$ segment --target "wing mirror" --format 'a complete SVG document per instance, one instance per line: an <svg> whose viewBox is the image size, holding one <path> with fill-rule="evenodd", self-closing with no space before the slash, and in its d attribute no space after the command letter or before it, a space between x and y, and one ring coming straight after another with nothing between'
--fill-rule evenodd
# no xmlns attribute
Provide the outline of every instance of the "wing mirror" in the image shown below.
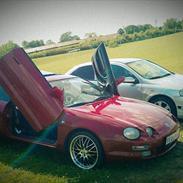
<svg viewBox="0 0 183 183"><path fill-rule="evenodd" d="M131 77L125 77L124 83L134 83L135 84L137 82L135 78Z"/></svg>
<svg viewBox="0 0 183 183"><path fill-rule="evenodd" d="M125 81L125 77L121 77L119 78L115 81L117 86Z"/></svg>

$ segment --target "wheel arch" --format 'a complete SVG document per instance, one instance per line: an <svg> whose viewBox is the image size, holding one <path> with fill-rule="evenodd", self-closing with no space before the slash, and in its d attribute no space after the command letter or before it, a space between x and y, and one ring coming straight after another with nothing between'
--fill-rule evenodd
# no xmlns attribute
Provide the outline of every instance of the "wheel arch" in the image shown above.
<svg viewBox="0 0 183 183"><path fill-rule="evenodd" d="M148 102L152 103L153 100L159 97L165 98L169 100L170 102L171 100L171 102L174 106L176 111L175 111L177 115L177 109L175 103L172 98L166 95L160 94L156 94L158 95L151 96L148 100Z"/></svg>

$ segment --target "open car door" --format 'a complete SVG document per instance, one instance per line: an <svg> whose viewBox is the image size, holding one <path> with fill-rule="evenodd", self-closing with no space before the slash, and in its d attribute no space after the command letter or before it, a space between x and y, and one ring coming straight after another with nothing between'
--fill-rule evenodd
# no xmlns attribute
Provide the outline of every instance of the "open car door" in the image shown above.
<svg viewBox="0 0 183 183"><path fill-rule="evenodd" d="M7 55L0 59L0 84L8 94L11 98L14 103L19 109L23 115L30 124L34 130L39 131L45 128L50 124L54 122L61 114L63 110L63 91L51 87L51 86L47 81L22 48L16 48L7 54Z"/></svg>
<svg viewBox="0 0 183 183"><path fill-rule="evenodd" d="M110 63L108 57L105 47L103 43L101 43L98 47L95 53L92 57L92 63L93 67L99 86L105 90L107 89L107 90L111 92L111 94L115 95L119 95L117 89L117 87L113 72L112 71Z"/></svg>

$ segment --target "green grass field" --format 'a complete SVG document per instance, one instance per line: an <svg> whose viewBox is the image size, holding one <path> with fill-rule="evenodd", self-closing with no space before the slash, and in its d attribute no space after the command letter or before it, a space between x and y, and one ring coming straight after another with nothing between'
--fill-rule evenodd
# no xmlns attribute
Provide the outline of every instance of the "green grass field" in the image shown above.
<svg viewBox="0 0 183 183"><path fill-rule="evenodd" d="M95 183L93 182L100 183L146 183L182 183L183 181L183 131L182 131L176 148L167 154L161 157L155 159L143 161L131 161L127 160L123 161L114 161L105 163L103 167L99 169L87 171L83 171L76 167L66 158L65 154L52 149L44 148L37 146L26 144L1 137L0 140L0 182L3 183L64 183L68 182Z"/></svg>
<svg viewBox="0 0 183 183"><path fill-rule="evenodd" d="M174 72L183 73L183 32L174 34L162 37L136 42L125 44L121 46L114 48L107 48L108 53L110 58L129 57L145 58L146 59L151 60L157 63ZM91 57L95 50L86 50L88 51L83 51L72 53L53 56L36 59L34 60L36 64L40 69L54 72L59 73L65 73L69 69L75 65L81 63L86 62L91 60Z"/></svg>
<svg viewBox="0 0 183 183"><path fill-rule="evenodd" d="M86 171L81 170L76 167L68 160L64 154L55 150L23 143L0 137L0 183L64 183L68 182L97 183L131 183L168 183L172 182L177 183L183 183L183 130L181 130L181 135L178 141L177 147L164 156L155 159L144 161L119 161L107 162L102 168L94 170ZM107 49L111 58L118 57L139 57L149 59L154 61L174 72L183 73L183 33L176 34L144 41L125 44L119 47ZM85 51L48 57L36 59L35 62L40 69L61 73L65 72L74 65L82 62L89 61L91 56L95 50L88 50L90 51ZM181 125L183 128L183 120Z"/></svg>

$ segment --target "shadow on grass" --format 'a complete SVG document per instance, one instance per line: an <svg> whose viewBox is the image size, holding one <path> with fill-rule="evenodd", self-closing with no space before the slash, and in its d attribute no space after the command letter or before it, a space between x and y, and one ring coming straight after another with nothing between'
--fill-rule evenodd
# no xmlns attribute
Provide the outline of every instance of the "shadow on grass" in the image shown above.
<svg viewBox="0 0 183 183"><path fill-rule="evenodd" d="M143 182L174 182L177 180L183 179L183 139L181 138L176 147L171 151L164 156L157 158L149 160L139 161L132 161L128 160L122 161L116 161L106 162L104 166L100 168L94 170L86 171L81 170L73 165L66 157L66 155L56 150L33 145L24 143L1 137L0 140L0 162L9 166L19 168L30 171L37 174L40 174L56 176L64 176L68 178L72 182ZM183 131L180 133L183 134Z"/></svg>

